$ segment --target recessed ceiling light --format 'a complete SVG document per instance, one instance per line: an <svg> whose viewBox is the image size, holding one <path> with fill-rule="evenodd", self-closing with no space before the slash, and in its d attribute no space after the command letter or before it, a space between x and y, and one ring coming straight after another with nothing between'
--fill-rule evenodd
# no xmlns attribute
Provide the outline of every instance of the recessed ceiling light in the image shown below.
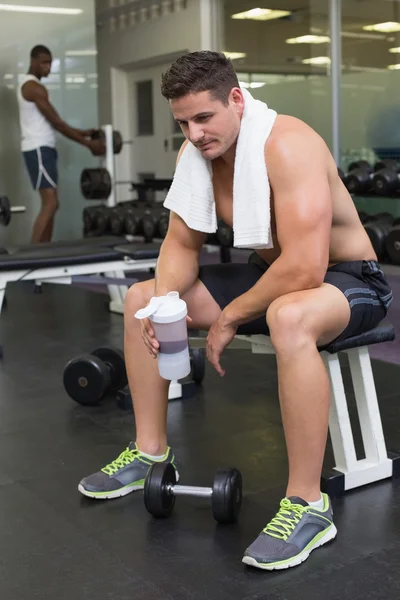
<svg viewBox="0 0 400 600"><path fill-rule="evenodd" d="M51 7L33 6L18 5L0 4L0 10L3 11L13 12L34 13L47 14L70 15L75 15L83 13L83 9Z"/></svg>
<svg viewBox="0 0 400 600"><path fill-rule="evenodd" d="M318 56L320 57L315 57L301 60L303 64L306 64L317 65L322 66L329 65L331 64L331 60L329 57L325 56Z"/></svg>
<svg viewBox="0 0 400 600"><path fill-rule="evenodd" d="M290 11L270 9L260 8L255 8L239 13L233 14L231 19L238 19L261 20L268 20L277 19L291 14Z"/></svg>
<svg viewBox="0 0 400 600"><path fill-rule="evenodd" d="M234 60L246 57L247 55L246 53L240 52L225 52L227 51L223 52L227 58L229 58L232 60Z"/></svg>
<svg viewBox="0 0 400 600"><path fill-rule="evenodd" d="M375 31L387 33L395 32L400 31L400 23L398 22L382 22L384 23L380 23L366 26L363 27L363 30L370 31Z"/></svg>
<svg viewBox="0 0 400 600"><path fill-rule="evenodd" d="M330 37L326 36L313 35L309 34L311 35L305 35L293 38L286 39L286 43L291 44L301 44L305 43L314 44L329 43L330 41Z"/></svg>

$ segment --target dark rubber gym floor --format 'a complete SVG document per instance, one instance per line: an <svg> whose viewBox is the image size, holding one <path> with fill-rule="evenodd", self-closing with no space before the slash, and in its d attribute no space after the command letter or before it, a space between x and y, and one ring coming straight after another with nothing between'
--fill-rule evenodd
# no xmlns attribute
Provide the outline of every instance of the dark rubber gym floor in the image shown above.
<svg viewBox="0 0 400 600"><path fill-rule="evenodd" d="M32 294L32 284L16 284L7 288L8 306L0 319L0 341L4 347L4 360L0 369L0 597L9 600L72 600L201 600L311 600L362 599L397 600L400 596L400 481L388 481L362 489L334 502L335 520L339 533L334 543L315 551L303 565L271 574L241 564L242 552L274 514L285 489L287 466L277 395L277 383L274 357L227 350L223 360L228 374L223 380L208 366L201 391L191 399L169 403L169 439L179 460L182 484L209 485L218 466L237 466L243 473L245 495L239 524L232 526L217 525L205 500L194 498L178 498L171 519L156 521L144 510L141 492L106 502L86 500L77 491L78 480L114 459L133 437L133 418L116 407L111 398L96 408L81 407L67 397L62 386L62 371L67 359L103 344L122 346L122 316L108 314L104 296L68 286L44 286L43 295ZM400 449L400 366L374 360L373 365L388 448ZM326 466L333 466L329 447L326 454Z"/></svg>

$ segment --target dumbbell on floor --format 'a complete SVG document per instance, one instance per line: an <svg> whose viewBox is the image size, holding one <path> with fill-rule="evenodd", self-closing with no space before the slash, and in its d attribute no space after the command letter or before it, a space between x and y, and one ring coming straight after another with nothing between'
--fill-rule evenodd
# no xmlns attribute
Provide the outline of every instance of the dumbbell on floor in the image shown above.
<svg viewBox="0 0 400 600"><path fill-rule="evenodd" d="M77 402L84 405L96 405L107 393L116 391L126 385L127 379L124 357L123 352L113 348L105 347L101 347L88 354L84 354L70 360L67 364L64 370L63 379L64 386L66 391L71 398Z"/></svg>
<svg viewBox="0 0 400 600"><path fill-rule="evenodd" d="M212 511L215 520L220 523L232 523L236 521L240 511L242 500L242 476L238 469L219 469L214 477L213 487L184 486L176 484L176 471L171 463L154 463L150 468L145 479L144 492L144 502L148 512L157 518L165 518L171 515L175 502L176 496L180 495L200 497L211 499Z"/></svg>

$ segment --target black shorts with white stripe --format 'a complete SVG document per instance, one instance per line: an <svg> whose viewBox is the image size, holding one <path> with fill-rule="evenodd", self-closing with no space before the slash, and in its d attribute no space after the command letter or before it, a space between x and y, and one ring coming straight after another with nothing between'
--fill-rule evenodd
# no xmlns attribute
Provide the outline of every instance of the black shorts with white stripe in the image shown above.
<svg viewBox="0 0 400 600"><path fill-rule="evenodd" d="M47 146L42 146L30 151L23 152L25 163L34 189L37 190L48 188L57 188L58 180L57 158L58 159L56 148Z"/></svg>
<svg viewBox="0 0 400 600"><path fill-rule="evenodd" d="M385 317L393 298L391 289L378 263L374 261L351 261L340 263L328 268L324 281L340 289L349 302L351 313L350 320L346 328L340 335L338 339L345 339L365 332L377 326ZM237 264L233 263L205 265L200 267L199 278L204 284L222 310L237 297L248 291L262 276L269 267L255 252L250 258L248 264L244 263ZM239 326L237 334L270 334L264 316Z"/></svg>

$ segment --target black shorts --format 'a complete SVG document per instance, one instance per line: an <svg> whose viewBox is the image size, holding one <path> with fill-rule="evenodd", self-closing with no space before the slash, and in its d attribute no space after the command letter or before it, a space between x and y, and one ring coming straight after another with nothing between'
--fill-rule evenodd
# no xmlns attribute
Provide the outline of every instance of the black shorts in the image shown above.
<svg viewBox="0 0 400 600"><path fill-rule="evenodd" d="M55 148L44 146L40 147L30 151L23 152L25 162L31 181L33 188L36 190L48 188L57 188L58 179L57 158L57 152Z"/></svg>
<svg viewBox="0 0 400 600"><path fill-rule="evenodd" d="M324 281L340 289L346 297L349 303L351 311L350 320L346 328L336 340L343 339L360 334L377 326L385 316L393 298L391 289L378 263L374 261L352 261L338 264L328 269ZM263 261L255 252L250 257L248 264L238 264L232 263L200 266L199 278L207 288L222 310L232 301L249 290L260 278L268 268L268 264ZM264 316L239 326L237 334L270 334Z"/></svg>

